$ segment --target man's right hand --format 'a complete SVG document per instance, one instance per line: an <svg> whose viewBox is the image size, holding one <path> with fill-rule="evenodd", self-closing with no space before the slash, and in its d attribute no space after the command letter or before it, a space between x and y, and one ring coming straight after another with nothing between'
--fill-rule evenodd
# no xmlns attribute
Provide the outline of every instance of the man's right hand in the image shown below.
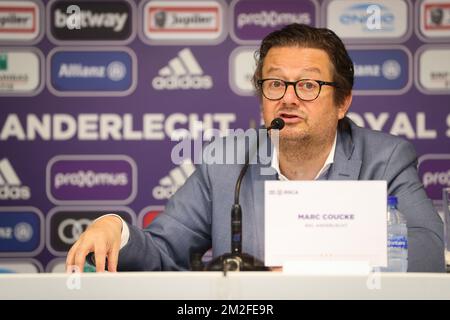
<svg viewBox="0 0 450 320"><path fill-rule="evenodd" d="M122 223L121 219L115 216L107 216L99 219L92 224L87 229L74 244L69 251L66 260L66 272L72 272L75 270L83 271L86 257L90 252L94 252L96 267L96 272L105 272L105 263L106 257L108 262L108 271L113 272L117 271L118 258L121 241Z"/></svg>

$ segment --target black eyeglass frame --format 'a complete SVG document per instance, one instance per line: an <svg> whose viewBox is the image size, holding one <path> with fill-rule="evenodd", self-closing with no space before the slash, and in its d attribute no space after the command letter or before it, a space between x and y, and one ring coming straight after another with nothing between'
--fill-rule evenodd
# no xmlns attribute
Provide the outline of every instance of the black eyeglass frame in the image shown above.
<svg viewBox="0 0 450 320"><path fill-rule="evenodd" d="M260 88L262 93L265 98L272 101L276 101L281 100L284 96L286 92L288 87L291 85L294 87L294 91L297 97L298 98L303 101L313 101L317 99L321 92L321 89L323 85L334 86L332 87L338 88L340 88L339 87L336 82L329 82L320 80L312 79L302 79L295 81L286 81L281 79L275 78L264 78L266 79L261 79L257 81L257 83ZM285 86L285 90L283 94L280 98L276 99L272 99L267 97L264 93L264 91L262 87L263 83L268 80L277 80L283 82ZM302 99L298 94L296 88L297 83L301 82L302 81L315 81L319 86L319 90L316 97L312 99Z"/></svg>

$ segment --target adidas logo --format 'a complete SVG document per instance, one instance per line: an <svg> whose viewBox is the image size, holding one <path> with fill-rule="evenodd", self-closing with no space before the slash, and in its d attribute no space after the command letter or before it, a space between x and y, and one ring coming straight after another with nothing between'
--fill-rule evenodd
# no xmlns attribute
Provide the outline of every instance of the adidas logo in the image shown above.
<svg viewBox="0 0 450 320"><path fill-rule="evenodd" d="M5 158L0 161L0 200L28 200L31 196L30 188L27 186L23 186L20 180L11 164L7 158Z"/></svg>
<svg viewBox="0 0 450 320"><path fill-rule="evenodd" d="M152 87L157 90L162 90L166 89L170 90L181 89L187 90L188 89L211 89L213 85L212 77L204 74L202 69L189 48L185 48L178 53L178 56L170 60L168 65L159 70L159 75L152 80Z"/></svg>
<svg viewBox="0 0 450 320"><path fill-rule="evenodd" d="M180 166L173 169L169 172L169 175L163 178L159 182L159 186L154 187L152 193L153 197L158 200L165 200L170 198L185 182L188 177L195 171L195 167L191 160L189 159L183 161L183 162Z"/></svg>

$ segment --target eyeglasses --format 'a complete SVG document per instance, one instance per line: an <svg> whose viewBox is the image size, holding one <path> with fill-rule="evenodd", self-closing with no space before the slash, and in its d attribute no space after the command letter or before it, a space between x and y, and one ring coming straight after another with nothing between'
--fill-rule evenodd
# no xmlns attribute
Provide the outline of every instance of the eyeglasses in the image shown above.
<svg viewBox="0 0 450 320"><path fill-rule="evenodd" d="M319 95L321 91L322 85L327 85L339 88L335 82L328 82L319 80L305 79L301 79L297 81L293 82L286 81L279 79L271 78L266 79L262 79L257 81L257 83L261 89L263 96L269 100L279 100L283 98L286 92L289 85L293 86L297 97L304 101L312 101L316 99Z"/></svg>

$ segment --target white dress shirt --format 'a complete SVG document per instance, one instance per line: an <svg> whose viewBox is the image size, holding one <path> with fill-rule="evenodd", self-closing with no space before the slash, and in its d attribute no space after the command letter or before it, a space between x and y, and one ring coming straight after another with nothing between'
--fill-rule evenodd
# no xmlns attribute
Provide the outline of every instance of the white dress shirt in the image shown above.
<svg viewBox="0 0 450 320"><path fill-rule="evenodd" d="M337 140L337 134L335 134L335 136L333 144L329 154L324 164L314 179L315 180L316 180L323 175L326 174L331 165L334 161L335 152ZM278 152L277 148L275 150L272 157L271 166L277 172L278 176L278 180L283 181L288 181L289 179L281 173L279 165Z"/></svg>

